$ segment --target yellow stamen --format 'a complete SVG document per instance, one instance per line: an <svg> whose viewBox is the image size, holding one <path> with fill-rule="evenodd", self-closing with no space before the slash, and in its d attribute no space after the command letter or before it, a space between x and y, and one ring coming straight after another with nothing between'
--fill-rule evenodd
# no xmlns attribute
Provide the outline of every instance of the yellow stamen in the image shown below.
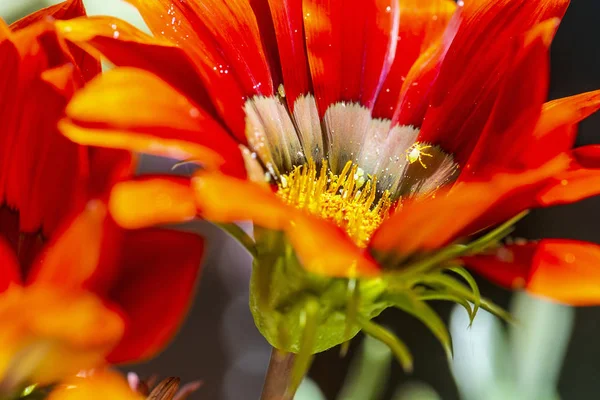
<svg viewBox="0 0 600 400"><path fill-rule="evenodd" d="M354 239L359 246L365 246L373 233L387 216L391 207L390 193L386 191L375 204L377 193L377 177L365 177L364 172L355 164L349 161L338 175L334 175L328 168L325 160L319 171L314 162L297 167L290 173L282 176L279 185L277 195L289 204L324 218L333 222L346 231L350 237Z"/></svg>

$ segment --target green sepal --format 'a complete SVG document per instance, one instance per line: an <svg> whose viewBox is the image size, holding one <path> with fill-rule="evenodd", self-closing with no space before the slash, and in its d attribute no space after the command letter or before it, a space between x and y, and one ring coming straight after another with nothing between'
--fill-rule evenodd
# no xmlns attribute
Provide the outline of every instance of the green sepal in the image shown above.
<svg viewBox="0 0 600 400"><path fill-rule="evenodd" d="M473 309L468 301L458 296L450 294L433 291L425 291L418 294L418 298L423 301L447 301L455 303L461 305L469 315L470 320L474 319L473 313Z"/></svg>
<svg viewBox="0 0 600 400"><path fill-rule="evenodd" d="M360 281L356 279L348 279L348 300L346 312L345 324L344 337L349 336L353 328L357 323L358 308L360 299L359 286ZM340 354L343 358L347 353L349 348L350 340L343 342L340 349Z"/></svg>
<svg viewBox="0 0 600 400"><path fill-rule="evenodd" d="M385 297L393 306L415 317L425 324L441 343L449 360L453 354L451 338L445 324L436 312L426 303L420 300L412 293L407 292L403 293L398 293L390 294Z"/></svg>
<svg viewBox="0 0 600 400"><path fill-rule="evenodd" d="M366 334L382 342L388 346L399 362L405 372L412 372L413 368L413 358L406 344L399 339L395 334L382 326L370 320L359 318L359 322L365 334Z"/></svg>
<svg viewBox="0 0 600 400"><path fill-rule="evenodd" d="M470 326L472 326L473 321L476 315L481 303L481 296L479 288L476 281L470 273L465 269L461 267L453 267L447 269L457 274L463 278L471 288L474 298L473 302L474 306L471 314L470 315Z"/></svg>
<svg viewBox="0 0 600 400"><path fill-rule="evenodd" d="M307 301L311 299L317 299L318 305L316 338L313 353L321 352L352 339L361 329L353 314L348 317L348 279L326 277L312 274L304 270L282 233L258 228L255 231L258 255L254 262L250 286L250 307L256 325L260 332L273 347L285 352L300 353L303 328L299 321ZM356 310L356 315L370 320L380 314L389 304L379 299L387 286L382 279L361 279L352 297L356 299L356 304L350 306Z"/></svg>
<svg viewBox="0 0 600 400"><path fill-rule="evenodd" d="M474 303L476 298L471 289L454 279L444 274L431 274L423 277L422 282L436 289L436 291L442 294L447 294L460 297ZM480 298L480 307L498 317L509 323L515 323L514 319L508 311L488 300L484 298Z"/></svg>
<svg viewBox="0 0 600 400"><path fill-rule="evenodd" d="M313 351L315 343L318 323L317 319L319 310L319 303L317 299L312 298L308 298L305 303L304 308L301 312L299 322L302 329L302 333L300 347L299 351L294 361L287 391L290 398L292 398L307 372L312 362L313 356Z"/></svg>

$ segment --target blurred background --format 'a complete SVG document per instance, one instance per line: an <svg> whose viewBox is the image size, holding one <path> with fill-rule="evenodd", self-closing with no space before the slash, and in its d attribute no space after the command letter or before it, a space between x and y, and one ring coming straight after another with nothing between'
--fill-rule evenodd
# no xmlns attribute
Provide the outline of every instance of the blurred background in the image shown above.
<svg viewBox="0 0 600 400"><path fill-rule="evenodd" d="M600 398L600 308L573 309L521 295L512 295L479 279L482 293L514 313L520 323L509 327L482 311L470 329L466 313L448 304L433 304L451 327L456 355L450 366L442 349L430 332L414 319L394 310L385 311L378 321L393 329L409 346L415 357L415 371L410 375L404 374L385 347L375 341L356 337L346 358L340 358L338 348L316 356L309 379L303 385L296 399L377 400L505 400L584 400ZM255 328L248 307L248 284L250 273L250 258L238 245L219 230L207 224L197 223L185 227L208 237L209 246L195 303L186 322L172 344L157 358L142 365L125 366L123 371L135 371L141 375L180 376L183 381L202 380L204 385L191 399L230 400L258 399L271 349ZM600 2L596 0L575 0L569 9L552 47L552 76L550 98L557 98L600 88ZM518 225L516 236L532 239L544 237L563 237L600 243L600 199L594 198L572 205L533 212ZM116 15L142 28L143 22L135 10L121 0L84 0L90 14ZM0 17L11 22L32 11L59 2L50 0L0 0ZM600 143L600 115L595 115L581 124L577 145ZM144 170L169 170L172 162L145 158Z"/></svg>

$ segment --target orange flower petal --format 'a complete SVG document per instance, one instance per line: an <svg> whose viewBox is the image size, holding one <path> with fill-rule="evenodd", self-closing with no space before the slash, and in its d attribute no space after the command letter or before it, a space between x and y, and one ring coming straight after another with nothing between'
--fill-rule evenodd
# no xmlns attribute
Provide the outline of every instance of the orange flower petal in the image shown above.
<svg viewBox="0 0 600 400"><path fill-rule="evenodd" d="M197 213L194 195L188 180L180 178L159 178L145 177L134 181L127 181L116 184L112 191L109 204L110 213L117 223L123 227L130 229L135 229L165 223L173 223L189 221L195 217Z"/></svg>
<svg viewBox="0 0 600 400"><path fill-rule="evenodd" d="M215 113L213 105L199 76L199 72L194 64L184 51L167 40L149 36L124 21L111 17L96 16L92 17L71 19L67 21L59 21L55 24L64 38L98 57L103 56L115 65L139 68L155 74L192 100L197 104L211 113Z"/></svg>
<svg viewBox="0 0 600 400"><path fill-rule="evenodd" d="M535 129L530 145L523 144L523 148L535 148L535 151L524 152L520 162L524 165L535 167L562 152L568 151L574 145L578 123L600 109L600 90L597 90L551 101L544 104L540 118Z"/></svg>
<svg viewBox="0 0 600 400"><path fill-rule="evenodd" d="M127 0L137 7L152 32L158 37L164 37L183 48L196 64L211 98L215 100L215 106L220 115L241 142L245 144L244 120L243 105L246 97L257 95L271 96L274 92L273 84L266 56L263 49L255 15L249 1L233 0L209 0L202 3L165 0Z"/></svg>
<svg viewBox="0 0 600 400"><path fill-rule="evenodd" d="M413 81L403 86L412 67L420 56L427 51L430 47L438 42L456 9L456 3L451 0L401 0L399 4L400 10L400 20L396 53L393 64L378 96L374 113L378 117L391 118L396 109L402 87L405 91L412 90L424 90L426 85L412 85ZM412 112L412 108L416 108L420 101L411 101L411 107L401 107L405 113ZM398 117L402 124L407 124L404 115ZM422 69L416 66L415 71ZM407 95L415 99L414 95Z"/></svg>
<svg viewBox="0 0 600 400"><path fill-rule="evenodd" d="M379 269L375 262L347 236L345 232L331 223L314 216L307 215L290 206L286 205L267 188L257 183L241 180L218 174L201 173L192 179L200 214L209 221L226 223L247 220L266 228L276 230L285 230L304 268L313 273L329 276L372 276L378 273Z"/></svg>
<svg viewBox="0 0 600 400"><path fill-rule="evenodd" d="M11 383L16 386L7 390L16 390L26 383L35 382L43 385L53 383L84 369L90 369L103 365L105 357L121 338L124 330L123 322L118 314L105 307L101 300L92 294L80 291L63 290L49 285L36 284L27 287L13 286L6 291L0 294L0 337L0 380L4 383Z"/></svg>
<svg viewBox="0 0 600 400"><path fill-rule="evenodd" d="M466 260L467 265L483 275L491 278L504 286L511 281L493 279L500 273L514 278L512 283L525 288L530 293L575 306L596 305L600 304L600 248L595 244L568 240L546 239L535 245L527 245L521 249L517 246L511 246L499 251L498 255L477 256Z"/></svg>
<svg viewBox="0 0 600 400"><path fill-rule="evenodd" d="M102 248L103 228L107 213L106 208L100 201L90 201L82 213L76 216L71 222L67 224L62 233L56 235L54 240L47 246L28 277L28 282L46 283L63 288L78 288L96 272Z"/></svg>
<svg viewBox="0 0 600 400"><path fill-rule="evenodd" d="M199 173L192 180L192 185L195 193L198 210L203 217L210 221L227 223L246 220L250 220L262 227L275 230L283 230L288 226L290 217L295 213L296 209L283 203L279 198L267 188L260 184L215 173Z"/></svg>
<svg viewBox="0 0 600 400"><path fill-rule="evenodd" d="M208 168L219 168L236 175L244 175L243 160L237 144L214 119L156 76L146 71L132 68L119 68L104 74L92 82L76 95L66 109L68 119L61 121L59 128L68 138L81 144L124 149L182 159L192 159L201 163Z"/></svg>
<svg viewBox="0 0 600 400"><path fill-rule="evenodd" d="M116 261L118 277L113 283L108 293L107 299L118 307L125 320L126 326L124 336L117 346L108 356L108 361L115 363L137 361L151 357L164 348L177 331L187 312L194 296L197 278L200 272L200 263L204 248L202 238L194 234L160 229L126 231L121 246L121 257Z"/></svg>
<svg viewBox="0 0 600 400"><path fill-rule="evenodd" d="M65 381L50 393L48 400L144 400L143 396L133 391L129 386L127 381L116 372L108 371L95 371L91 376L81 377L73 377Z"/></svg>
<svg viewBox="0 0 600 400"><path fill-rule="evenodd" d="M490 183L464 184L457 187L449 193L439 193L433 198L406 204L380 226L371 239L370 247L379 252L383 251L387 252L394 251L404 255L408 255L417 251L424 251L433 250L449 242L467 226L482 215L489 209L498 198L497 190L490 190L496 187L496 182Z"/></svg>
<svg viewBox="0 0 600 400"><path fill-rule="evenodd" d="M577 148L570 152L573 159L572 164L568 170L558 174L539 191L538 204L544 206L569 203L575 202L596 195L600 193L600 145L590 145Z"/></svg>
<svg viewBox="0 0 600 400"><path fill-rule="evenodd" d="M379 266L366 252L355 244L342 229L333 224L318 217L307 215L297 211L291 218L291 222L285 231L303 267L309 272L324 276L349 278L377 276L380 272Z"/></svg>
<svg viewBox="0 0 600 400"><path fill-rule="evenodd" d="M487 226L481 226L482 221L493 224L500 222L496 217L504 211L491 206L504 201L510 205L520 199L521 195L536 196L530 190L566 168L569 161L568 157L558 157L538 169L516 174L499 174L487 182L460 183L447 193L438 193L433 197L414 201L406 204L380 226L371 239L370 247L377 251L394 251L405 256L418 251L430 251L446 244L461 235L466 235ZM516 209L509 217L516 215L524 209Z"/></svg>

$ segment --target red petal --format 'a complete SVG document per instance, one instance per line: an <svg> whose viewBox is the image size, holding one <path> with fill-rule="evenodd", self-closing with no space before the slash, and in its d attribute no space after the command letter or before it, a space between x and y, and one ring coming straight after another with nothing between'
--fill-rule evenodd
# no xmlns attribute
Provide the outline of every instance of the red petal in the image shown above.
<svg viewBox="0 0 600 400"><path fill-rule="evenodd" d="M516 245L504 247L497 250L495 254L491 255L480 255L462 258L467 267L475 271L489 280L509 289L520 289L524 288L530 275L535 254L538 247L538 243L530 243L523 245Z"/></svg>
<svg viewBox="0 0 600 400"><path fill-rule="evenodd" d="M400 21L395 58L389 74L378 97L374 113L377 117L391 118L398 103L400 92L411 68L422 54L439 40L456 8L456 2L449 0L400 0Z"/></svg>
<svg viewBox="0 0 600 400"><path fill-rule="evenodd" d="M370 2L354 0L350 4L339 1L323 2L316 0L303 0L304 23L307 49L315 95L320 115L324 115L326 108L339 101L359 102L372 109L376 97L391 66L394 54L398 29L399 8L395 2L388 0L381 0Z"/></svg>
<svg viewBox="0 0 600 400"><path fill-rule="evenodd" d="M513 48L513 43L518 43L524 34L540 22L555 17L561 18L568 4L568 0L539 1L521 0L501 0L497 1L479 0L465 3L460 16L460 25L440 68L440 72L430 97L431 106L426 113L419 140L439 144L447 151L454 154L460 164L464 165L487 121L498 94L499 85L512 64L515 55L509 50Z"/></svg>
<svg viewBox="0 0 600 400"><path fill-rule="evenodd" d="M0 237L0 293L7 289L12 283L21 284L21 276L18 262L11 247Z"/></svg>
<svg viewBox="0 0 600 400"><path fill-rule="evenodd" d="M50 18L57 20L65 20L87 15L82 0L69 0L59 4L45 8L27 16L11 25L10 28L15 32L29 27L37 22L46 21ZM91 56L84 51L74 46L69 46L68 49L74 61L74 64L86 82L101 72L101 67L99 59Z"/></svg>
<svg viewBox="0 0 600 400"><path fill-rule="evenodd" d="M45 234L52 231L78 198L77 193L80 188L79 172L81 160L81 148L57 133L56 124L63 114L69 91L57 92L55 83L48 84L48 69L57 65L62 67L69 59L54 32L45 24L39 24L19 32L15 39L20 51L22 60L20 64L11 43L7 41L2 42L5 64L0 85L3 97L3 105L0 111L4 126L0 139L0 195L8 205L19 210L21 230L27 232L36 232L42 227Z"/></svg>
<svg viewBox="0 0 600 400"><path fill-rule="evenodd" d="M523 143L530 137L540 116L543 104L547 96L549 76L549 47L559 23L559 19L551 19L540 24L524 38L528 43L518 52L512 68L508 71L507 76L501 85L495 105L483 132L461 175L461 179L469 179L473 175L499 170L516 169L524 167L519 162L519 158L526 157L529 151L525 150Z"/></svg>
<svg viewBox="0 0 600 400"><path fill-rule="evenodd" d="M126 328L124 338L108 357L108 361L115 363L120 362L137 361L151 357L163 348L176 332L189 308L200 269L200 263L203 252L203 240L195 234L163 230L150 230L128 231L122 244L123 253L119 261L119 275L108 295L108 299L119 307L125 316Z"/></svg>
<svg viewBox="0 0 600 400"><path fill-rule="evenodd" d="M502 250L501 257L493 256L478 256L465 260L467 265L483 275L492 279L504 286L511 285L517 283L525 288L530 293L575 306L592 305L600 305L600 247L596 244L567 240L546 239L536 245L518 246L511 246Z"/></svg>
<svg viewBox="0 0 600 400"><path fill-rule="evenodd" d="M45 8L28 15L10 25L10 30L17 31L23 29L37 22L45 20L49 17L58 20L64 20L87 15L86 11L82 0L68 0L61 3L51 6Z"/></svg>
<svg viewBox="0 0 600 400"><path fill-rule="evenodd" d="M269 0L269 4L273 20L276 35L284 81L286 96L290 110L293 110L294 101L300 95L309 93L311 83L308 68L308 61L305 48L302 9L302 0Z"/></svg>
<svg viewBox="0 0 600 400"><path fill-rule="evenodd" d="M128 66L143 69L155 74L215 116L216 112L200 76L200 72L192 61L182 49L165 40L148 36L127 23L116 18L95 16L87 18L79 18L57 23L57 27L65 38L92 53L99 53L117 66Z"/></svg>
<svg viewBox="0 0 600 400"><path fill-rule="evenodd" d="M266 56L263 51L256 18L248 1L234 0L208 0L201 3L169 0L146 1L142 0L127 0L137 7L155 36L167 38L185 49L201 71L204 82L223 120L228 124L240 141L245 142L243 104L247 96L258 95L270 96L274 93L273 84Z"/></svg>
<svg viewBox="0 0 600 400"><path fill-rule="evenodd" d="M243 160L237 144L227 133L217 121L153 74L146 71L130 68L119 68L104 74L92 82L76 95L67 108L66 113L69 120L61 121L60 128L67 137L81 144L123 149L182 159L191 159L211 168L219 168L233 175L244 176Z"/></svg>

